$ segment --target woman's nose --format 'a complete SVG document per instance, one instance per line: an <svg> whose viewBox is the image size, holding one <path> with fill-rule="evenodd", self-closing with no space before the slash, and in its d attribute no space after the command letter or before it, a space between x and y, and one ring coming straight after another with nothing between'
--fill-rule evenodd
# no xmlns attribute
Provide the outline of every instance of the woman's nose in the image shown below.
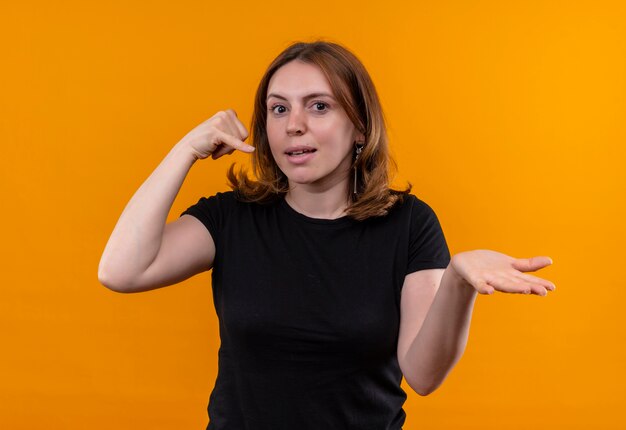
<svg viewBox="0 0 626 430"><path fill-rule="evenodd" d="M293 108L289 114L287 125L287 134L292 135L299 135L305 133L306 129L306 120L303 111L299 108Z"/></svg>

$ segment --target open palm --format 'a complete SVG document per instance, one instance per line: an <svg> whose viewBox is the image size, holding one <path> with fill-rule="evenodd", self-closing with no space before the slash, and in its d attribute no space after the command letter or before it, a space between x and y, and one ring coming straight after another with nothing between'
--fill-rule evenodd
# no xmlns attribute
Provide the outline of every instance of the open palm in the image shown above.
<svg viewBox="0 0 626 430"><path fill-rule="evenodd" d="M536 271L552 264L552 260L545 256L539 256L526 259L517 259L501 253L489 250L475 250L457 254L452 258L451 265L455 272L481 294L492 294L496 291L508 293L533 294L544 296L555 289L555 285L551 282L542 278L524 273Z"/></svg>

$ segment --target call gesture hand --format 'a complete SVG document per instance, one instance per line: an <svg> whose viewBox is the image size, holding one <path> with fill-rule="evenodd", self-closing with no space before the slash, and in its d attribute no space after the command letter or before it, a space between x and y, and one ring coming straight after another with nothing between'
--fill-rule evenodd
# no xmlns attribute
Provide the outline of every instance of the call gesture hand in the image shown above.
<svg viewBox="0 0 626 430"><path fill-rule="evenodd" d="M206 158L210 155L214 160L224 155L230 154L235 150L240 150L249 153L254 151L254 147L243 142L248 138L248 132L244 125L238 118L234 110L231 109L219 112L193 129L182 139L180 143L189 146L193 154L196 159L202 159Z"/></svg>
<svg viewBox="0 0 626 430"><path fill-rule="evenodd" d="M550 265L552 261L549 257L541 256L525 259L517 259L504 254L488 250L475 250L456 254L452 259L450 265L457 275L470 285L480 294L492 294L496 291L508 293L531 294L546 296L548 291L552 291L556 288L552 282L523 272L533 272Z"/></svg>

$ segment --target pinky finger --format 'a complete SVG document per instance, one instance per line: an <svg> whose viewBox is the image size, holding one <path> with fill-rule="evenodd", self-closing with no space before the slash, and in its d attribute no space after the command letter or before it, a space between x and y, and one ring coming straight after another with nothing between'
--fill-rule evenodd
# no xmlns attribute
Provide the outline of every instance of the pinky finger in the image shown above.
<svg viewBox="0 0 626 430"><path fill-rule="evenodd" d="M486 282L484 281L478 281L476 286L475 287L475 288L480 294L491 295L495 292L495 289Z"/></svg>

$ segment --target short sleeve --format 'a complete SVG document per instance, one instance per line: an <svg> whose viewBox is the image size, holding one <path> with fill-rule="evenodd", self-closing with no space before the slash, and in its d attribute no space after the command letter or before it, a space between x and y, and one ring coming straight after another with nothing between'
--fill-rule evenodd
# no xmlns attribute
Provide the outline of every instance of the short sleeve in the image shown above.
<svg viewBox="0 0 626 430"><path fill-rule="evenodd" d="M450 254L444 234L438 219L433 209L424 202L411 195L412 204L409 249L409 256L406 274L412 273L421 270L439 268L446 268L450 261Z"/></svg>
<svg viewBox="0 0 626 430"><path fill-rule="evenodd" d="M203 197L199 199L197 203L191 206L179 215L189 215L193 216L203 223L211 235L216 245L219 240L219 232L221 231L225 202L225 197L223 193L218 193L217 195L209 197Z"/></svg>

